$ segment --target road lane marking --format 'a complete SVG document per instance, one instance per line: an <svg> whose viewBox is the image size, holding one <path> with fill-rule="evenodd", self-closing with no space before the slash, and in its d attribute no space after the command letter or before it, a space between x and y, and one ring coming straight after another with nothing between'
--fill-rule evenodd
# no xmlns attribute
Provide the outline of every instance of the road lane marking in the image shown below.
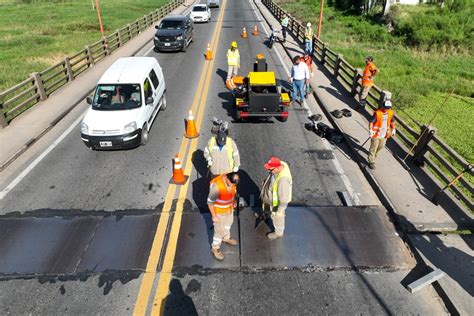
<svg viewBox="0 0 474 316"><path fill-rule="evenodd" d="M359 193L355 191L341 164L334 154L334 159L331 159L333 163L335 168L339 174L347 191L353 199L354 205L361 205L361 201L359 197ZM248 0L255 14L257 20L260 20L260 23L266 35L268 36L267 30L263 22L264 20L263 15L260 19L260 14L253 0ZM278 57L285 70L287 75L290 76L290 71L287 65L284 61L278 50L275 47L274 51ZM313 113L305 100L303 100L303 107L307 112L308 116L312 116ZM327 140L323 138L322 142L325 149L333 151Z"/></svg>
<svg viewBox="0 0 474 316"><path fill-rule="evenodd" d="M137 298L134 311L134 315L142 315L146 314L153 284L157 274L156 270L159 263L165 240L166 231L170 217L170 212L172 204L172 199L175 195L176 185L170 185L169 190L173 191L172 193L168 192L166 200L154 239L153 245L149 255L146 271L143 278ZM200 128L208 94L210 79L212 73L214 61L210 63L205 63L200 78L197 91L190 109L197 114L196 118L196 124L198 131ZM180 155L183 160L187 162L184 172L188 175L191 171L192 163L191 164L192 155L196 148L198 139L189 140L183 137L180 149L180 154L183 150L183 146L188 149L188 144L192 144L185 155ZM218 44L218 40L224 14L224 10L222 10L211 41L213 47L216 48ZM179 195L186 194L190 180L183 186L187 188L184 192L182 186ZM181 212L183 205L181 204Z"/></svg>
<svg viewBox="0 0 474 316"><path fill-rule="evenodd" d="M72 124L69 128L60 135L46 150L31 163L11 182L0 192L0 200L2 200L21 180L27 176L29 172L35 168L64 138L66 138L71 131L79 124L87 112L88 110L80 115Z"/></svg>

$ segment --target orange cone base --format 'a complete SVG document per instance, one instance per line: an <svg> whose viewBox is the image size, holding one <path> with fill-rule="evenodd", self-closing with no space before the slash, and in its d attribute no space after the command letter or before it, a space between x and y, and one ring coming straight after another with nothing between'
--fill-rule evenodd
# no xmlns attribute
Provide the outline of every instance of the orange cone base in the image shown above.
<svg viewBox="0 0 474 316"><path fill-rule="evenodd" d="M185 137L189 139L192 139L197 138L201 135L200 134L196 132L196 134L194 135L190 135L184 134Z"/></svg>
<svg viewBox="0 0 474 316"><path fill-rule="evenodd" d="M175 181L172 177L169 182L171 184L179 185L182 185L186 183L189 177L190 176L184 175L184 180L181 182L179 182Z"/></svg>
<svg viewBox="0 0 474 316"><path fill-rule="evenodd" d="M205 60L212 60L213 58L212 53L206 53L205 58Z"/></svg>

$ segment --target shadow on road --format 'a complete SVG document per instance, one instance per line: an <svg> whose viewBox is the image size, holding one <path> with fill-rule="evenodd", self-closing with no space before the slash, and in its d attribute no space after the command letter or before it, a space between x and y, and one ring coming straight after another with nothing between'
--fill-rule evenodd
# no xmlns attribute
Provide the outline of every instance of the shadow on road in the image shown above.
<svg viewBox="0 0 474 316"><path fill-rule="evenodd" d="M170 293L164 300L162 307L161 315L172 316L191 315L198 315L196 308L192 299L183 289L182 285L180 280L176 279L172 279L169 287Z"/></svg>

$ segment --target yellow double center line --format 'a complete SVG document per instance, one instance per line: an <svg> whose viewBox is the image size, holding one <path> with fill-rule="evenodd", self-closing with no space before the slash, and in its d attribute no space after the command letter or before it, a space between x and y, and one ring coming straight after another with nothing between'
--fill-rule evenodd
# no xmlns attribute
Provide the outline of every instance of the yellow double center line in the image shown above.
<svg viewBox="0 0 474 316"><path fill-rule="evenodd" d="M169 221L171 208L177 187L176 185L171 184L168 188L163 209L159 221L147 263L134 309L134 315L145 315L147 309L155 278L157 274L156 270L163 250L166 231ZM151 311L153 315L161 314L163 305L163 300L167 296L173 267L182 216L183 208L189 185L189 180L180 188L176 208L171 227L166 251L161 272L159 274L159 280ZM214 60L209 61L211 62L205 64L199 80L197 92L193 100L190 110L196 113L196 128L200 130L206 104L210 81L210 78L213 72ZM178 153L179 157L183 157L184 173L189 175L192 170L192 154L196 149L198 143L198 139L191 139L183 138ZM211 48L216 56L225 9L227 1L224 0L221 9L213 35L211 42Z"/></svg>

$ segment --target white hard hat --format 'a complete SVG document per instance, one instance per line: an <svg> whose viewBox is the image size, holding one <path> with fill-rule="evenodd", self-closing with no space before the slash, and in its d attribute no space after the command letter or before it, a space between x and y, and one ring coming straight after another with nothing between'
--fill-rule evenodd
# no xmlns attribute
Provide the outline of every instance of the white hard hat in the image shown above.
<svg viewBox="0 0 474 316"><path fill-rule="evenodd" d="M311 23L309 21L307 24L307 27L311 27Z"/></svg>
<svg viewBox="0 0 474 316"><path fill-rule="evenodd" d="M389 100L388 100L384 102L384 108L391 108L392 106L392 102Z"/></svg>

